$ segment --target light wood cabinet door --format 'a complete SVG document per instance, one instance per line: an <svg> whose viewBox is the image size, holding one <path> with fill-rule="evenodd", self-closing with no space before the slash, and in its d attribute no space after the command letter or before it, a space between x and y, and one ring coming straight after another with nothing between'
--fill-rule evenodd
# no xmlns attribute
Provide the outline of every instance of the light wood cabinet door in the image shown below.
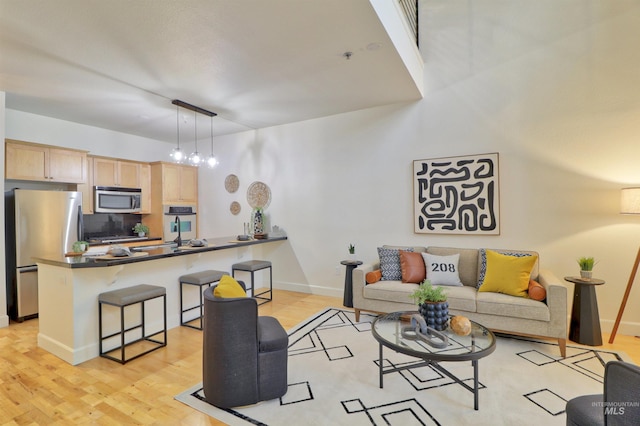
<svg viewBox="0 0 640 426"><path fill-rule="evenodd" d="M88 156L86 160L87 174L87 182L82 184L78 184L77 188L82 194L82 206L83 214L94 214L94 208L93 177L93 157Z"/></svg>
<svg viewBox="0 0 640 426"><path fill-rule="evenodd" d="M95 157L93 159L93 182L94 186L111 186L109 187L117 186L117 160Z"/></svg>
<svg viewBox="0 0 640 426"><path fill-rule="evenodd" d="M196 204L198 197L198 169L191 167L181 167L180 184L180 197L182 202L186 202Z"/></svg>
<svg viewBox="0 0 640 426"><path fill-rule="evenodd" d="M42 145L10 140L6 140L5 147L5 178L10 179L51 182L78 183L86 183L87 175L86 152L82 151L51 147Z"/></svg>
<svg viewBox="0 0 640 426"><path fill-rule="evenodd" d="M181 199L180 180L181 170L181 166L166 164L163 167L162 179L163 191L163 204L179 203Z"/></svg>
<svg viewBox="0 0 640 426"><path fill-rule="evenodd" d="M82 183L86 182L87 174L86 153L61 149L49 148L49 172L50 180L58 182L65 182Z"/></svg>
<svg viewBox="0 0 640 426"><path fill-rule="evenodd" d="M49 181L48 176L48 149L40 146L20 144L7 141L5 145L5 175L6 179Z"/></svg>
<svg viewBox="0 0 640 426"><path fill-rule="evenodd" d="M141 213L148 214L146 213L151 213L151 168L149 164L139 164L140 174L139 172L140 180L140 187L142 191L141 208Z"/></svg>
<svg viewBox="0 0 640 426"><path fill-rule="evenodd" d="M117 168L117 179L116 183L118 187L119 186L129 188L141 188L140 177L140 164L134 162L118 161Z"/></svg>

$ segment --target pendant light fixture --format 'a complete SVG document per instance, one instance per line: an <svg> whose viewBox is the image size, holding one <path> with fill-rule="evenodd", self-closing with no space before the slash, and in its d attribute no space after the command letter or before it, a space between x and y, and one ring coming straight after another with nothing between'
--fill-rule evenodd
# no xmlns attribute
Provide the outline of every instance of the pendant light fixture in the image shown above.
<svg viewBox="0 0 640 426"><path fill-rule="evenodd" d="M213 123L212 118L218 114L176 99L172 100L172 104L176 105L177 109L176 118L177 116L177 147L172 150L171 156L175 162L180 163L185 160L185 156L183 152L180 148L179 115L179 109L180 107L194 111L194 115L195 151L191 153L188 159L189 163L195 166L198 166L202 163L203 159L198 150L197 114L199 113L209 116L211 120L211 154L207 161L208 167L213 167L218 163L213 153Z"/></svg>
<svg viewBox="0 0 640 426"><path fill-rule="evenodd" d="M214 154L213 143L213 116L210 116L210 133L211 149L211 153L207 160L207 164L209 168L214 168L217 164L217 160Z"/></svg>
<svg viewBox="0 0 640 426"><path fill-rule="evenodd" d="M179 117L179 105L176 104L176 117L177 121L176 125L177 131L177 147L174 148L171 153L170 156L176 163L182 163L184 159L184 154L180 148L180 140Z"/></svg>
<svg viewBox="0 0 640 426"><path fill-rule="evenodd" d="M190 154L189 159L189 163L194 166L196 166L196 167L200 165L201 159L200 155L198 151L198 146L197 141L198 143L197 122L197 113L194 109L194 122L195 144L195 151Z"/></svg>

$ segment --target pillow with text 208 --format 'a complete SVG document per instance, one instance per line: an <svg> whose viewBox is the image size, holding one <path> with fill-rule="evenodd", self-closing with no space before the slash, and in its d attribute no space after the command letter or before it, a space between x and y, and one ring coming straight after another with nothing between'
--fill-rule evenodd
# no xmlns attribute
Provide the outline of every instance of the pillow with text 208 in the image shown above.
<svg viewBox="0 0 640 426"><path fill-rule="evenodd" d="M435 255L427 253L422 253L425 262L426 270L426 277L433 285L461 286L464 284L460 281L458 269L459 254L444 256Z"/></svg>

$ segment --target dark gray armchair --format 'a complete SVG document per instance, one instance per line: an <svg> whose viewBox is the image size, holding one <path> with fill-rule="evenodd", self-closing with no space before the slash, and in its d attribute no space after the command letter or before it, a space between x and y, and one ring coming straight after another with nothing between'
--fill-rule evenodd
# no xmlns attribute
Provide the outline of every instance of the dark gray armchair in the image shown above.
<svg viewBox="0 0 640 426"><path fill-rule="evenodd" d="M625 362L611 361L605 365L604 388L604 394L582 396L571 399L566 406L566 426L585 426L596 425L619 426L635 426L640 425L640 367Z"/></svg>
<svg viewBox="0 0 640 426"><path fill-rule="evenodd" d="M253 404L262 401L278 398L287 392L287 374L288 334L274 317L258 316L257 301L252 298L218 298L213 295L214 286L204 291L203 356L203 387L206 401L218 407L227 408Z"/></svg>

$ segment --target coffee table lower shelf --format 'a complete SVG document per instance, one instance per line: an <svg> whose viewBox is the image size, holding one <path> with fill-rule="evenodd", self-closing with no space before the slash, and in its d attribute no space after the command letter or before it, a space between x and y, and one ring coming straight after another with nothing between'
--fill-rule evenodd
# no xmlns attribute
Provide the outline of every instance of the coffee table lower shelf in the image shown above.
<svg viewBox="0 0 640 426"><path fill-rule="evenodd" d="M383 375L423 367L429 367L444 375L474 394L474 409L479 410L479 373L478 360L489 355L495 350L496 340L492 332L480 324L470 320L471 329L467 335L457 335L448 326L440 334L446 338L446 346L438 348L415 338L411 331L416 325L414 321L418 314L414 311L395 312L379 316L372 324L372 334L379 344L379 379L380 389L384 386ZM442 362L465 362L470 360L473 370L473 386L469 385L442 366ZM400 366L384 367L383 346L395 352L417 358L418 361Z"/></svg>
<svg viewBox="0 0 640 426"><path fill-rule="evenodd" d="M441 366L438 362L434 361L421 360L411 364L405 365L401 367L395 367L384 369L383 362L383 349L384 345L380 343L379 346L379 383L381 390L383 387L383 375L416 368L425 367L432 367L453 380L458 384L474 394L474 409L479 410L479 396L478 392L479 388L478 369L478 360L472 360L471 362L474 374L473 388Z"/></svg>

